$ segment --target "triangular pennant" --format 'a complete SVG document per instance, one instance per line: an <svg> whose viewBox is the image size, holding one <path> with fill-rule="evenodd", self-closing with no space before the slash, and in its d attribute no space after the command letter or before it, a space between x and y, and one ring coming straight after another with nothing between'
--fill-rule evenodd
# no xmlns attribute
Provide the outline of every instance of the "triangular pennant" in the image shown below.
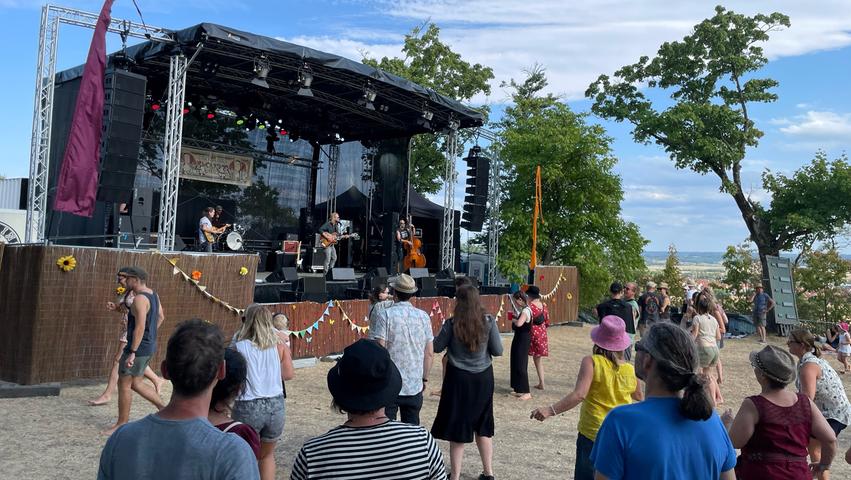
<svg viewBox="0 0 851 480"><path fill-rule="evenodd" d="M198 285L197 288L202 292L206 292L207 287L206 286Z"/></svg>
<svg viewBox="0 0 851 480"><path fill-rule="evenodd" d="M177 266L173 267L173 275L178 275L176 274L180 273L180 270Z"/></svg>
<svg viewBox="0 0 851 480"><path fill-rule="evenodd" d="M334 304L333 300L330 300L327 305L328 305L329 309L330 308L334 306Z"/></svg>
<svg viewBox="0 0 851 480"><path fill-rule="evenodd" d="M327 316L330 315L330 308L326 308L326 309L323 314L323 316Z"/></svg>
<svg viewBox="0 0 851 480"><path fill-rule="evenodd" d="M313 325L314 330L319 328L319 321L316 321Z"/></svg>
<svg viewBox="0 0 851 480"><path fill-rule="evenodd" d="M350 324L351 330L355 331L354 330L358 327L355 324L351 323Z"/></svg>

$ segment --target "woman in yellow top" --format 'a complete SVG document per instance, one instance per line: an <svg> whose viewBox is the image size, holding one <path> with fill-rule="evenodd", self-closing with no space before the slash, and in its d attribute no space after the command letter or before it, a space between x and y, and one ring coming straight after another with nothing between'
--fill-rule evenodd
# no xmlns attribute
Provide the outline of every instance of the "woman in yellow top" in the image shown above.
<svg viewBox="0 0 851 480"><path fill-rule="evenodd" d="M576 383L573 391L554 404L536 409L531 414L531 418L543 421L547 418L572 409L581 403L577 441L574 480L594 480L594 469L590 457L597 433L607 413L616 406L643 400L643 395L636 378L633 365L624 361L624 351L631 345L631 340L625 329L625 324L619 316L609 315L602 318L600 325L591 330L590 336L594 343L593 354L582 359Z"/></svg>

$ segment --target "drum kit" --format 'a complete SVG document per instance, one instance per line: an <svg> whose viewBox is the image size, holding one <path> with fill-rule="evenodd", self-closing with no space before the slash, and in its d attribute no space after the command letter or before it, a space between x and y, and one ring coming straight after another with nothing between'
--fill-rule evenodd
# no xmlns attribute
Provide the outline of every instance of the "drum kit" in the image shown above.
<svg viewBox="0 0 851 480"><path fill-rule="evenodd" d="M219 237L217 243L217 249L220 251L242 251L243 247L243 236L247 230L246 226L236 224L227 228Z"/></svg>

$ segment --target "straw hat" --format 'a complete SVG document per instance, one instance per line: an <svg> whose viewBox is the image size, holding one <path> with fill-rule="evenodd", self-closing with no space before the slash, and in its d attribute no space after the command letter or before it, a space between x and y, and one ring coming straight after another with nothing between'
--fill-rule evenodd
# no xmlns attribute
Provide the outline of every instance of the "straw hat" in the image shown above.
<svg viewBox="0 0 851 480"><path fill-rule="evenodd" d="M781 348L772 345L768 345L758 352L751 352L749 355L751 365L760 371L768 378L786 385L792 383L796 378L796 362L792 355L787 351Z"/></svg>
<svg viewBox="0 0 851 480"><path fill-rule="evenodd" d="M620 317L613 315L608 315L603 317L599 326L593 328L589 335L595 344L604 349L615 352L625 350L631 343L631 339L625 330L625 323Z"/></svg>
<svg viewBox="0 0 851 480"><path fill-rule="evenodd" d="M416 293L418 289L417 288L415 280L409 275L405 274L401 274L389 285L396 291L411 294Z"/></svg>

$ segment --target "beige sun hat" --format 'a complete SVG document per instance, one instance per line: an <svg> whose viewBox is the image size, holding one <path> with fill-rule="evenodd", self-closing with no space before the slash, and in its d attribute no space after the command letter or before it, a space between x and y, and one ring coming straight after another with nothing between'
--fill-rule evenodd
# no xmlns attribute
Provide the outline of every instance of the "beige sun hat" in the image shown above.
<svg viewBox="0 0 851 480"><path fill-rule="evenodd" d="M405 274L400 274L390 285L395 291L412 294L417 292L417 288L415 280L409 275Z"/></svg>

